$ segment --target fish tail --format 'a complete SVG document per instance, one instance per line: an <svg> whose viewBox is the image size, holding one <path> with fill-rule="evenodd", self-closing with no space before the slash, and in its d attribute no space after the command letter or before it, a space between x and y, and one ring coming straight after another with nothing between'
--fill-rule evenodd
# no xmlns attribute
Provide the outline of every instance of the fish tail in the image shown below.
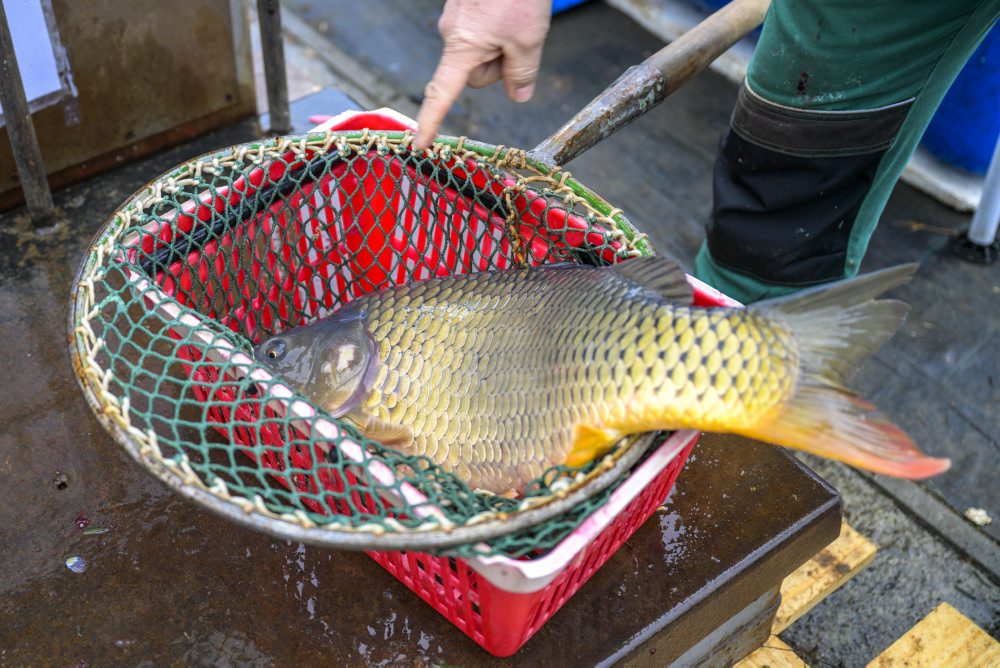
<svg viewBox="0 0 1000 668"><path fill-rule="evenodd" d="M871 273L756 304L749 307L783 323L792 332L798 346L800 371L791 399L744 433L749 436L841 461L858 467L893 476L916 479L938 474L948 469L950 460L930 457L923 453L907 435L871 403L843 386L863 360L871 355L894 333L905 317L909 306L896 300L876 300L877 295L908 280L918 265L908 264Z"/></svg>

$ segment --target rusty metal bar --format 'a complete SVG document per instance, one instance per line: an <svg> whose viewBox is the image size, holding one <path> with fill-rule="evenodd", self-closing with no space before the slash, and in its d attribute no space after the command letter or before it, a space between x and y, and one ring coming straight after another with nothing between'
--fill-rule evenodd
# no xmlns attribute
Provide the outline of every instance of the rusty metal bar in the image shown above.
<svg viewBox="0 0 1000 668"><path fill-rule="evenodd" d="M49 221L54 213L54 206L40 149L29 109L5 11L0 2L0 98L8 135L26 204L33 221L37 224Z"/></svg>
<svg viewBox="0 0 1000 668"><path fill-rule="evenodd" d="M630 68L561 128L531 151L530 157L550 165L563 165L623 127L674 92L763 21L771 0L733 0L640 64Z"/></svg>
<svg viewBox="0 0 1000 668"><path fill-rule="evenodd" d="M270 124L269 131L275 134L283 134L291 131L291 122L286 71L283 44L280 5L279 0L257 0L258 18L260 29Z"/></svg>

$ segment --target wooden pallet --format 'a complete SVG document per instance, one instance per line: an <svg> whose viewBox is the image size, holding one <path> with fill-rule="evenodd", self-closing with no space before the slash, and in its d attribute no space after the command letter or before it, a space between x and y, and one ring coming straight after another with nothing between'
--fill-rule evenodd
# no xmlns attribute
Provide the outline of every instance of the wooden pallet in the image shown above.
<svg viewBox="0 0 1000 668"><path fill-rule="evenodd" d="M807 664L800 659L792 648L779 639L777 635L772 635L767 642L753 653L735 665L738 668L809 668Z"/></svg>
<svg viewBox="0 0 1000 668"><path fill-rule="evenodd" d="M974 668L1000 666L1000 643L947 603L941 603L931 612L869 664L868 668L884 668L902 666L917 668L929 668L939 666L958 666Z"/></svg>
<svg viewBox="0 0 1000 668"><path fill-rule="evenodd" d="M873 560L877 550L876 546L844 522L839 538L785 579L781 589L782 599L772 627L772 636L763 646L735 665L739 668L808 668L794 650L778 638L778 634L847 581ZM947 603L942 603L870 663L867 668L886 668L900 666L911 668L928 668L940 666L987 667L1000 667L1000 643Z"/></svg>

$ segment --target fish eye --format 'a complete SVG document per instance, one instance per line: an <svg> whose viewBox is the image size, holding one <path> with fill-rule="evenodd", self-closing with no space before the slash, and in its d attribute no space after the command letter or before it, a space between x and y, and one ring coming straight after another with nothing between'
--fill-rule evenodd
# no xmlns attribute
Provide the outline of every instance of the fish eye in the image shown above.
<svg viewBox="0 0 1000 668"><path fill-rule="evenodd" d="M286 344L282 341L275 341L268 346L265 353L269 359L277 359L283 355L286 350Z"/></svg>

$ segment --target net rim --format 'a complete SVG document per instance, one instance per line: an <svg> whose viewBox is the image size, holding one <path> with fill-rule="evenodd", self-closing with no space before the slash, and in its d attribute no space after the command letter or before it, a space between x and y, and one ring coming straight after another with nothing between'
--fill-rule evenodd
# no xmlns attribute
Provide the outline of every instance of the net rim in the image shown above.
<svg viewBox="0 0 1000 668"><path fill-rule="evenodd" d="M276 513L266 507L258 494L252 499L228 494L223 483L221 488L208 486L190 466L185 455L167 459L159 449L154 430L141 431L129 422L127 397L121 402L107 390L107 381L94 361L95 347L100 347L87 319L94 295L93 278L111 257L133 215L162 199L162 194L194 182L208 166L222 164L222 159L258 153L252 162L263 167L267 158L292 152L303 156L318 148L364 146L367 150L388 148L394 145L408 147L412 133L362 130L307 133L245 143L205 153L165 171L125 200L95 234L74 279L68 318L71 362L84 395L101 424L134 460L181 495L226 518L276 537L337 549L436 549L486 540L546 522L608 486L639 459L654 442L655 433L626 438L590 475L590 479L570 492L551 494L527 509L516 511L516 519L501 512L491 531L487 521L449 527L438 521L390 531L377 525L316 524L303 512ZM633 255L655 254L649 242L634 229L622 213L565 171L531 159L524 151L455 137L439 137L428 151L429 156L465 159L474 154L497 166L532 170L557 190L568 191L612 224L629 241Z"/></svg>

